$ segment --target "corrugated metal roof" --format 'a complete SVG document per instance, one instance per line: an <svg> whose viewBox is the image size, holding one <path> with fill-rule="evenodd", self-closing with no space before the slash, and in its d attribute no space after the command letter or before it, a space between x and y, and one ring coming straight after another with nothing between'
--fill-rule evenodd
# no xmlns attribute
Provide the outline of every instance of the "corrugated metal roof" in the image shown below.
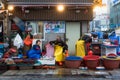
<svg viewBox="0 0 120 80"><path fill-rule="evenodd" d="M90 5L94 3L92 2L95 0L9 0L8 3L8 4L21 5L31 5L29 4L36 5L40 5L38 4L44 5L48 5L61 4L59 3L64 4L65 4L68 5L66 4L71 5L77 5L75 4L79 5L83 5L82 4L86 5Z"/></svg>
<svg viewBox="0 0 120 80"><path fill-rule="evenodd" d="M77 2L84 3L93 3L94 0L7 0L10 2L64 2L68 3L66 2L73 3L79 3Z"/></svg>

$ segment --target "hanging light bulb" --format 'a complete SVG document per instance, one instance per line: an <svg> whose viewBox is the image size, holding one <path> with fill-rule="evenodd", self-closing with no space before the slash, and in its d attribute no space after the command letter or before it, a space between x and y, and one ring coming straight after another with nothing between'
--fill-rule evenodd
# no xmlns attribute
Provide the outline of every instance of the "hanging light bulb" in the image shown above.
<svg viewBox="0 0 120 80"><path fill-rule="evenodd" d="M60 12L64 11L64 6L62 5L58 5L57 8L58 11Z"/></svg>
<svg viewBox="0 0 120 80"><path fill-rule="evenodd" d="M14 10L14 6L10 5L9 4L8 9L9 11L13 11Z"/></svg>

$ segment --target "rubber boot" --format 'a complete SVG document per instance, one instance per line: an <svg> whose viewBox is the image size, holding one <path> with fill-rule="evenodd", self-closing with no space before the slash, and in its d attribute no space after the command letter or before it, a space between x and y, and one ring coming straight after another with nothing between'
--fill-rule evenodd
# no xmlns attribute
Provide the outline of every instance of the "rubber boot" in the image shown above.
<svg viewBox="0 0 120 80"><path fill-rule="evenodd" d="M62 66L64 64L60 61L58 62L59 66Z"/></svg>

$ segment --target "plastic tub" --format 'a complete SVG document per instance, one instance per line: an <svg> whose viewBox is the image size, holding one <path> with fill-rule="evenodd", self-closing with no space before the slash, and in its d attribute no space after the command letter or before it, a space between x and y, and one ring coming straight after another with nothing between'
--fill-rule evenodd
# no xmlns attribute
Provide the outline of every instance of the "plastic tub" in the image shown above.
<svg viewBox="0 0 120 80"><path fill-rule="evenodd" d="M103 58L102 62L103 60L103 66L106 68L104 69L111 70L119 68L120 62L120 60L118 59L105 58Z"/></svg>
<svg viewBox="0 0 120 80"><path fill-rule="evenodd" d="M85 66L89 68L87 69L96 69L96 67L98 67L100 63L100 57L99 56L91 55L87 55L89 56L85 56L84 59Z"/></svg>
<svg viewBox="0 0 120 80"><path fill-rule="evenodd" d="M68 56L70 57L66 57L65 62L65 66L68 68L79 68L81 63L82 59L81 57L73 56Z"/></svg>

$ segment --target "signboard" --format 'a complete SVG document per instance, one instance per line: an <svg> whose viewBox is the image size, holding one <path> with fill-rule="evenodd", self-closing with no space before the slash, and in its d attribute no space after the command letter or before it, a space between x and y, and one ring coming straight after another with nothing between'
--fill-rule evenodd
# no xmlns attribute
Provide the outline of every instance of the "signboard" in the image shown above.
<svg viewBox="0 0 120 80"><path fill-rule="evenodd" d="M44 23L44 29L45 33L65 33L65 22L63 21L47 21L45 22Z"/></svg>
<svg viewBox="0 0 120 80"><path fill-rule="evenodd" d="M120 3L120 0L112 0L112 6L116 5L116 4Z"/></svg>

